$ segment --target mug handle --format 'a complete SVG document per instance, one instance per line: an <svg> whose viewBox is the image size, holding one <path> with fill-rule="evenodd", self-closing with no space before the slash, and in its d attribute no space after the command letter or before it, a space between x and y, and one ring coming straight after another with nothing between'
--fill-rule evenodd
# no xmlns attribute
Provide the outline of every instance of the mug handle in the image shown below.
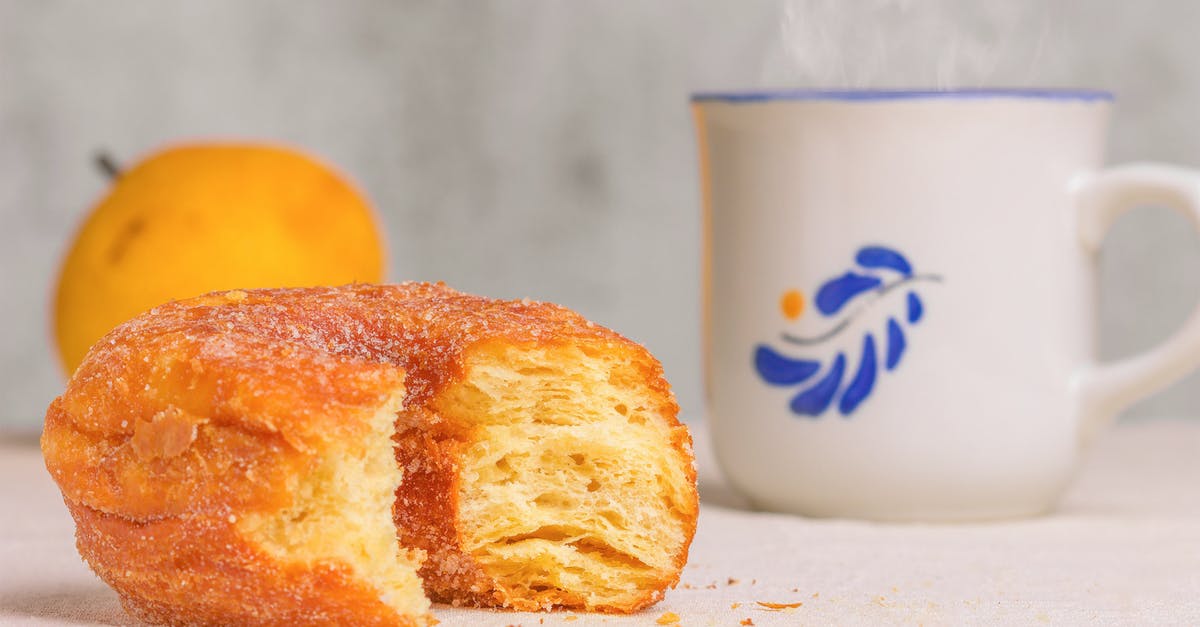
<svg viewBox="0 0 1200 627"><path fill-rule="evenodd" d="M1200 303L1179 330L1160 344L1140 354L1113 362L1089 365L1079 374L1076 384L1082 406L1079 433L1082 442L1087 442L1119 412L1134 402L1161 390L1200 366ZM1195 229L1200 230L1200 171L1165 164L1137 163L1119 166L1079 178L1072 185L1077 201L1078 229L1082 244L1090 255L1097 253L1109 229L1120 215L1133 208L1145 205L1167 206L1189 217Z"/></svg>

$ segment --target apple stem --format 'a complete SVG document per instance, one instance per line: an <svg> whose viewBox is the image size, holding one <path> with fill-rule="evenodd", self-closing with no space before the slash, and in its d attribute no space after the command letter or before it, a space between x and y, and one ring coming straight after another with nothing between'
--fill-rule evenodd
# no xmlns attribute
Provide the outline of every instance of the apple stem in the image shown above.
<svg viewBox="0 0 1200 627"><path fill-rule="evenodd" d="M121 175L121 168L112 155L105 150L101 149L94 155L94 161L96 166L104 176L110 180L114 180Z"/></svg>

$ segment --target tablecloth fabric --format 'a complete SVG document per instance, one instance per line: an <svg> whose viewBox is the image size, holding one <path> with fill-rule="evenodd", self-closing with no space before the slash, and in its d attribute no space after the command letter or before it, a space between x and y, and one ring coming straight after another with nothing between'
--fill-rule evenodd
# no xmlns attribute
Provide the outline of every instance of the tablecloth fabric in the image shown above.
<svg viewBox="0 0 1200 627"><path fill-rule="evenodd" d="M436 617L446 626L569 625L653 625L670 612L684 626L753 625L1162 624L1200 624L1200 420L1161 420L1121 425L1101 438L1057 512L1041 518L980 524L882 524L844 520L818 520L752 511L722 482L702 427L695 424L702 502L699 527L681 585L656 606L634 616L608 616L569 612L535 614L435 607ZM0 625L129 625L113 593L88 571L73 548L73 523L43 466L34 438L0 439ZM759 602L801 605L783 609L764 608Z"/></svg>

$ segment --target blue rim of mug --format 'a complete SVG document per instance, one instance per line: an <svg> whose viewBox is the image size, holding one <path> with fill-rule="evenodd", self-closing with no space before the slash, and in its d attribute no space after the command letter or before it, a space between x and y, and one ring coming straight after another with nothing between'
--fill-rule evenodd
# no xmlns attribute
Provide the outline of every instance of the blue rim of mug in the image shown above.
<svg viewBox="0 0 1200 627"><path fill-rule="evenodd" d="M1115 95L1109 91L1096 89L1074 88L966 88L941 90L931 89L794 89L697 92L690 96L693 103L755 103L775 101L793 101L797 100L866 102L877 101L931 99L1031 99L1090 102L1115 100Z"/></svg>

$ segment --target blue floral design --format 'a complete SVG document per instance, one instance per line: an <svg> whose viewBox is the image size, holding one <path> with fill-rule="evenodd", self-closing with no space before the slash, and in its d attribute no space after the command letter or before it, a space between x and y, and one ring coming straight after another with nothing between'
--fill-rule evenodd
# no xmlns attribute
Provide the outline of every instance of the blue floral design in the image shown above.
<svg viewBox="0 0 1200 627"><path fill-rule="evenodd" d="M906 331L896 316L887 316L882 354L878 353L875 335L869 331L864 334L856 368L849 381L842 386L847 370L847 356L839 350L826 369L821 359L788 356L766 343L755 346L753 360L755 370L765 383L774 386L801 388L789 404L791 411L799 416L820 417L835 403L841 416L850 416L868 399L876 384L881 362L884 369L889 372L898 368L907 348ZM782 342L803 347L817 348L835 337L874 302L893 290L907 288L903 319L910 327L920 322L924 314L924 304L911 284L920 281L942 282L941 275L916 274L912 265L904 255L891 248L874 245L861 248L854 256L856 267L824 282L818 287L814 301L818 312L824 317L838 320L828 331L812 337L799 337L786 333L781 335ZM849 312L848 305L857 302L863 304Z"/></svg>

